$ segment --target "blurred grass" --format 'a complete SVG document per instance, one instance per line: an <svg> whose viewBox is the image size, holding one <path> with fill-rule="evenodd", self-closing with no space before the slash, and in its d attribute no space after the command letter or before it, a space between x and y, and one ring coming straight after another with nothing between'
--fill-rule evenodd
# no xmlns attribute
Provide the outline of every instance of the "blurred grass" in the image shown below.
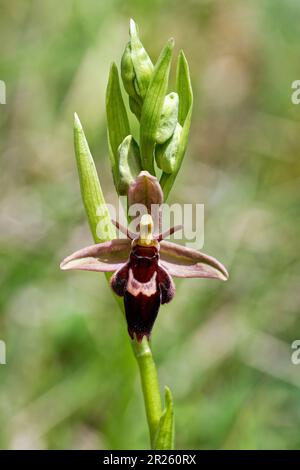
<svg viewBox="0 0 300 470"><path fill-rule="evenodd" d="M104 96L110 61L119 61L127 38L128 21L131 16L138 22L144 42L154 61L168 37L175 36L177 51L183 47L189 61L195 95L195 108L188 152L171 200L181 202L201 202L205 204L205 251L222 260L232 275L226 284L194 280L177 281L177 299L161 311L153 333L153 349L158 365L161 384L168 384L174 392L178 448L300 448L300 368L291 364L291 342L300 337L299 252L300 221L299 108L291 103L291 83L299 77L300 4L295 0L254 0L152 1L67 1L22 2L13 0L1 6L0 28L1 42L0 77L7 85L7 105L0 107L1 202L0 233L0 338L7 343L7 365L0 366L0 448L145 448L148 439L139 382L124 324L103 277L92 273L60 273L57 264L67 254L91 241L80 197L72 140L72 113L76 110L83 122L108 202L114 201L106 139Z"/></svg>

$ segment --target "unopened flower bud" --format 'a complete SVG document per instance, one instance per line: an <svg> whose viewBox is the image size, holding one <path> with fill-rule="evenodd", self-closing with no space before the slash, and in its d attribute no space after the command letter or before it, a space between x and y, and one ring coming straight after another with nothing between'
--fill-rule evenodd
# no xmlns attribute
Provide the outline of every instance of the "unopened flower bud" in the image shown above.
<svg viewBox="0 0 300 470"><path fill-rule="evenodd" d="M128 189L130 184L134 181L141 170L141 165L140 154L138 145L131 135L128 135L123 141L120 145L118 149L119 157L119 172L118 193L121 195L127 195Z"/></svg>
<svg viewBox="0 0 300 470"><path fill-rule="evenodd" d="M182 127L178 122L175 129L175 130L171 138L163 144L156 146L155 151L156 162L158 167L168 174L171 174L176 170L178 149L180 144L180 140L182 132Z"/></svg>
<svg viewBox="0 0 300 470"><path fill-rule="evenodd" d="M132 60L131 48L131 44L132 43L128 42L124 51L121 61L121 75L124 87L129 96L136 102L139 107L141 106L141 99L136 90L137 86L135 84L136 76Z"/></svg>
<svg viewBox="0 0 300 470"><path fill-rule="evenodd" d="M130 34L131 56L136 78L135 82L136 91L141 98L144 98L146 93L152 76L153 70L153 65L151 60L148 54L144 48L139 38L137 26L131 18L130 23Z"/></svg>
<svg viewBox="0 0 300 470"><path fill-rule="evenodd" d="M177 123L179 102L178 93L172 92L165 96L164 102L159 122L156 133L155 139L158 144L162 144L166 142L173 134Z"/></svg>
<svg viewBox="0 0 300 470"><path fill-rule="evenodd" d="M163 193L161 187L157 178L152 175L146 171L142 171L135 180L131 184L128 191L128 207L134 204L142 204L146 207L149 214L151 213L151 205L161 205L163 201Z"/></svg>
<svg viewBox="0 0 300 470"><path fill-rule="evenodd" d="M130 40L126 47L121 60L121 74L124 86L124 87L130 98L129 102L132 112L136 115L139 120L140 117L143 100L145 96L152 76L153 68L154 68L150 58L139 39L137 27L134 21L130 19Z"/></svg>

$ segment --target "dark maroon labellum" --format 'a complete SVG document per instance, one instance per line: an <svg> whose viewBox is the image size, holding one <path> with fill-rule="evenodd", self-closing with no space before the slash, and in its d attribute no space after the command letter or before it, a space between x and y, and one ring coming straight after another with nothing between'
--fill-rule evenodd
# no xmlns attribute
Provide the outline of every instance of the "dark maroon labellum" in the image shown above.
<svg viewBox="0 0 300 470"><path fill-rule="evenodd" d="M136 243L133 246L128 263L115 273L111 281L112 288L117 295L124 297L124 303L129 335L133 340L135 334L138 341L142 341L143 335L149 337L161 304L167 303L173 298L175 291L175 287L172 279L168 272L159 264L159 245L149 246L142 246Z"/></svg>

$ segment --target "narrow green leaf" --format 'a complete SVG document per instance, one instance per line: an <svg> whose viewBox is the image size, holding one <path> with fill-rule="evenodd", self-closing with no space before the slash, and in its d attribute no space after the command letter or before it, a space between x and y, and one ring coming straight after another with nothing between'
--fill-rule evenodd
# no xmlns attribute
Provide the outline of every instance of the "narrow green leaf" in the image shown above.
<svg viewBox="0 0 300 470"><path fill-rule="evenodd" d="M92 234L95 241L97 243L115 238L115 230L111 223L110 216L104 199L97 172L81 123L76 113L74 114L74 144L81 191L82 198L87 215Z"/></svg>
<svg viewBox="0 0 300 470"><path fill-rule="evenodd" d="M193 95L190 77L188 63L183 51L181 50L179 54L176 74L177 92L180 98L179 103L178 122L183 126L189 112L193 104Z"/></svg>
<svg viewBox="0 0 300 470"><path fill-rule="evenodd" d="M170 450L174 449L174 436L175 432L174 425L174 416L173 401L171 391L168 387L165 387L165 407L160 419L154 442L153 450Z"/></svg>
<svg viewBox="0 0 300 470"><path fill-rule="evenodd" d="M118 165L118 148L126 136L130 134L130 128L126 109L124 104L120 87L119 75L116 64L112 63L109 76L109 79L106 92L106 108L108 132L109 147L110 151L111 163L116 188L119 180Z"/></svg>
<svg viewBox="0 0 300 470"><path fill-rule="evenodd" d="M193 102L193 95L188 64L183 51L180 51L177 68L177 92L179 96L179 104L178 121L183 127L182 131L176 159L176 170L171 174L162 173L160 183L164 192L164 199L166 200L174 183L181 166L187 146L192 114Z"/></svg>
<svg viewBox="0 0 300 470"><path fill-rule="evenodd" d="M141 116L140 125L140 142L141 156L143 169L148 171L155 176L154 165L154 159L155 137L159 125L161 113L163 107L165 96L167 91L170 66L174 44L174 40L170 39L164 48L160 55L157 63L155 66L150 84L146 94Z"/></svg>
<svg viewBox="0 0 300 470"><path fill-rule="evenodd" d="M75 112L74 119L74 144L82 198L89 223L92 235L94 239L95 243L99 243L116 238L116 234L114 226L112 225L110 215L108 210L106 204L98 177L97 171L79 118ZM113 294L121 310L124 311L122 299ZM112 273L104 273L108 283L111 277Z"/></svg>

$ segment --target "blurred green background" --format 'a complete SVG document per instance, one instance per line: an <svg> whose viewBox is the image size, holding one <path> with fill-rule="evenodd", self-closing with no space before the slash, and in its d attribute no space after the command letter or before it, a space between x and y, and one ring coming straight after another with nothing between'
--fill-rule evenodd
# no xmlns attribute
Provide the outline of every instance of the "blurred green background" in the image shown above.
<svg viewBox="0 0 300 470"><path fill-rule="evenodd" d="M299 206L300 202L299 127L300 107L291 103L291 83L300 77L300 3L296 0L182 0L171 1L69 0L19 1L1 2L0 29L0 78L7 83L7 104L0 106L1 203L0 232L0 339L7 343L7 365L0 365L0 448L52 448L115 449L148 448L148 434L137 371L125 325L102 274L58 271L59 261L74 250L92 242L81 200L73 150L72 120L74 110L81 116L108 203L115 199L109 164L106 138L105 89L111 60L119 62L128 37L128 21L131 16L138 22L142 39L154 62L168 37L176 37L176 54L183 47L190 65L195 101L189 149L169 202L199 202L205 204L205 251L223 261L231 274L228 284L199 279L178 281L176 300L162 308L154 328L152 343L161 385L168 384L173 391L176 408L176 446L183 449L228 448L300 448L300 367L291 363L291 342L300 338ZM170 90L174 84L175 60Z"/></svg>

